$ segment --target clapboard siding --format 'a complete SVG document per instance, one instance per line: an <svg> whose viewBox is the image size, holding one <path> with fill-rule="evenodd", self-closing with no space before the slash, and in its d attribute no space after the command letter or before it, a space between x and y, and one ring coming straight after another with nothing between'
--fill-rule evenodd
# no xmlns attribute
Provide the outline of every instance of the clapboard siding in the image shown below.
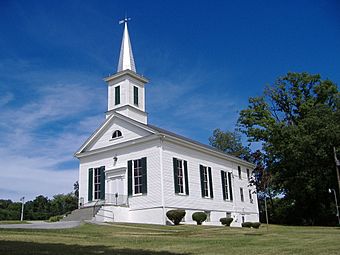
<svg viewBox="0 0 340 255"><path fill-rule="evenodd" d="M113 168L113 158L116 154L118 159L115 167L127 167L128 160L139 159L143 157L147 157L147 180L148 190L146 195L129 197L129 204L131 209L137 209L155 207L161 206L161 200L160 185L161 181L159 173L160 163L159 152L159 148L157 147L159 144L158 140L154 140L137 145L133 145L123 148L100 153L95 155L92 155L80 158L80 174L79 178L80 190L80 197L84 197L84 202L87 203L87 197L88 169L101 166L105 166L105 169L109 169ZM127 176L125 175L124 183L125 187L125 194L127 194Z"/></svg>
<svg viewBox="0 0 340 255"><path fill-rule="evenodd" d="M250 203L248 195L248 189L254 190L254 187L248 187L248 181L246 177L246 166L241 168L244 172L241 181L238 177L237 167L238 165L229 161L217 157L211 156L189 148L166 141L164 144L163 149L164 175L164 186L165 206L198 210L234 212L234 211L243 212L258 212L256 194L253 195L254 203ZM173 157L188 161L189 196L175 194L174 189L173 164ZM201 185L199 169L199 164L211 167L212 171L213 187L214 198L202 198L201 191ZM232 172L234 176L233 180L233 201L227 201L223 200L220 170ZM240 195L240 187L243 187L244 191L244 202L241 202Z"/></svg>
<svg viewBox="0 0 340 255"><path fill-rule="evenodd" d="M151 134L148 131L144 130L118 118L113 118L111 125L105 130L103 130L101 135L94 141L93 141L91 145L89 145L87 151L90 151L95 149L102 148L112 145L117 144L135 139ZM112 139L112 135L115 130L120 130L122 133L122 137L116 139Z"/></svg>

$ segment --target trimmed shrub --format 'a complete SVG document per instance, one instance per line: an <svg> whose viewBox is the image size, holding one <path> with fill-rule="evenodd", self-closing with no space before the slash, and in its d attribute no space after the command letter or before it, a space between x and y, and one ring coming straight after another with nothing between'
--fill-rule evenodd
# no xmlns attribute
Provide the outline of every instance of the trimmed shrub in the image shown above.
<svg viewBox="0 0 340 255"><path fill-rule="evenodd" d="M259 222L252 222L252 228L254 228L258 229L260 227L261 223Z"/></svg>
<svg viewBox="0 0 340 255"><path fill-rule="evenodd" d="M64 217L61 215L56 215L58 216L53 216L49 218L49 221L52 222L56 222L62 219Z"/></svg>
<svg viewBox="0 0 340 255"><path fill-rule="evenodd" d="M242 227L249 228L253 227L252 226L252 222L244 222L243 224L242 222Z"/></svg>
<svg viewBox="0 0 340 255"><path fill-rule="evenodd" d="M201 225L203 221L204 222L207 218L207 214L203 212L196 212L192 214L192 219L197 222L197 225Z"/></svg>
<svg viewBox="0 0 340 255"><path fill-rule="evenodd" d="M166 214L166 215L170 221L171 221L175 224L173 225L179 225L179 224L182 220L184 217L186 213L185 210L169 210Z"/></svg>
<svg viewBox="0 0 340 255"><path fill-rule="evenodd" d="M232 224L233 218L220 218L220 220L221 224L226 226L230 226L231 222Z"/></svg>

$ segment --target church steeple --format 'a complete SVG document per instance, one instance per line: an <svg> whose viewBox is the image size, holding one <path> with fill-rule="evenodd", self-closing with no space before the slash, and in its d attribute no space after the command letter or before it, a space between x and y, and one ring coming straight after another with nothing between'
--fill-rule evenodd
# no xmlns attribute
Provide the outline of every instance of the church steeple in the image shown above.
<svg viewBox="0 0 340 255"><path fill-rule="evenodd" d="M148 81L146 78L136 73L135 63L134 60L128 31L127 22L131 19L126 18L118 23L124 24L124 29L119 58L117 73L110 76L104 79L108 85L108 110L106 113L106 117L108 117L116 112L147 125L147 114L145 110L145 85Z"/></svg>
<svg viewBox="0 0 340 255"><path fill-rule="evenodd" d="M117 71L118 72L126 70L130 70L136 72L135 64L131 45L130 40L127 23L130 19L131 18L126 18L118 23L124 24L124 29L122 41L121 46L119 59Z"/></svg>

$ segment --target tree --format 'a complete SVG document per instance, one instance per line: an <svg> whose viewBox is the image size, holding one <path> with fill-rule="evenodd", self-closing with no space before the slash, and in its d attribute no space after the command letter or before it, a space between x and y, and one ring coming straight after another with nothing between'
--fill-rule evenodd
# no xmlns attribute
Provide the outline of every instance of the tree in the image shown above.
<svg viewBox="0 0 340 255"><path fill-rule="evenodd" d="M50 210L50 200L42 195L38 195L33 201L28 201L25 203L24 210L25 219L38 220L45 220L52 216Z"/></svg>
<svg viewBox="0 0 340 255"><path fill-rule="evenodd" d="M305 73L288 73L288 75L278 78L274 85L266 88L264 95L249 99L249 105L247 109L241 111L238 123L240 129L248 138L249 142L262 142L262 149L266 156L265 169L270 173L272 188L283 196L281 203L287 205L281 210L286 214L291 215L289 224L329 224L332 220L330 207L331 199L326 190L330 187L336 187L336 180L332 150L333 146L337 148L340 146L340 114L339 110L340 98L337 86L329 80L322 80L319 75L312 75Z"/></svg>
<svg viewBox="0 0 340 255"><path fill-rule="evenodd" d="M241 136L240 134L235 131L233 132L227 131L223 131L219 129L214 129L213 134L209 139L209 141L210 145L220 150L236 157L237 157L248 160L250 159L250 150L249 148L242 145Z"/></svg>
<svg viewBox="0 0 340 255"><path fill-rule="evenodd" d="M54 216L58 215L62 215L64 214L72 211L78 207L78 200L76 196L75 196L71 193L65 195L63 194L54 195L52 200L51 201L51 214Z"/></svg>
<svg viewBox="0 0 340 255"><path fill-rule="evenodd" d="M74 194L77 199L79 199L79 183L77 180L74 184Z"/></svg>
<svg viewBox="0 0 340 255"><path fill-rule="evenodd" d="M0 220L18 220L20 219L20 215L21 203L17 202L13 202L10 200L8 200L0 199Z"/></svg>

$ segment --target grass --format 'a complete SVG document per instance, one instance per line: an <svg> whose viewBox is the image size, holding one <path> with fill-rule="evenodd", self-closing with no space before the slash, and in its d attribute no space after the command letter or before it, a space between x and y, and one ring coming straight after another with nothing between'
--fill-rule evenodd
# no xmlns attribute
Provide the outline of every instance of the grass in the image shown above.
<svg viewBox="0 0 340 255"><path fill-rule="evenodd" d="M13 220L10 220L6 221L0 221L0 225L7 224L30 224L30 222L25 221Z"/></svg>
<svg viewBox="0 0 340 255"><path fill-rule="evenodd" d="M264 226L257 230L252 229L204 226L191 226L187 225L173 226L140 225L134 224L113 224L109 226L101 226L85 224L77 228L57 230L15 229L0 229L0 254L118 254L222 254L230 254L234 255L243 254L306 254L310 255L317 254L340 254L340 228L320 227L292 227L271 225L268 232Z"/></svg>

